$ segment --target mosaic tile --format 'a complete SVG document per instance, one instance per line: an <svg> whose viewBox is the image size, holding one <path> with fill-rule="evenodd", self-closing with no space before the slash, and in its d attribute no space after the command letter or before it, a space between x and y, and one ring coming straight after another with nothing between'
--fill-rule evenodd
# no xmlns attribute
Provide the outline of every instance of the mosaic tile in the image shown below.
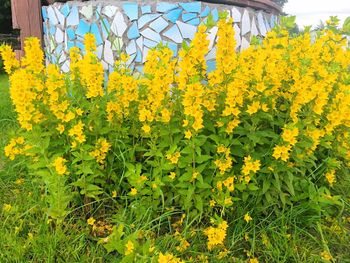
<svg viewBox="0 0 350 263"><path fill-rule="evenodd" d="M142 57L142 63L145 63L146 62L148 53L150 49L146 47L143 48Z"/></svg>
<svg viewBox="0 0 350 263"><path fill-rule="evenodd" d="M103 65L104 70L107 70L105 71L109 70L109 66L108 63L107 63L103 60L101 60L101 64ZM105 79L108 79L108 75L106 71L105 74Z"/></svg>
<svg viewBox="0 0 350 263"><path fill-rule="evenodd" d="M44 22L43 24L43 28L44 36L47 35L47 30L48 32L47 27L47 26Z"/></svg>
<svg viewBox="0 0 350 263"><path fill-rule="evenodd" d="M59 58L58 63L61 64L67 60L67 57L65 53L63 52L62 52L60 57Z"/></svg>
<svg viewBox="0 0 350 263"><path fill-rule="evenodd" d="M145 25L150 22L156 19L162 15L159 14L148 14L141 16L139 20L138 21L138 26L140 30Z"/></svg>
<svg viewBox="0 0 350 263"><path fill-rule="evenodd" d="M135 40L131 40L126 47L126 53L129 55L136 53L137 49L136 48L136 44Z"/></svg>
<svg viewBox="0 0 350 263"><path fill-rule="evenodd" d="M111 42L107 40L105 40L103 56L105 61L106 62L110 65L114 65L114 61L113 52L111 46Z"/></svg>
<svg viewBox="0 0 350 263"><path fill-rule="evenodd" d="M80 24L79 23L79 15L78 11L77 6L72 6L71 12L70 12L69 16L68 16L66 21L68 26L72 26Z"/></svg>
<svg viewBox="0 0 350 263"><path fill-rule="evenodd" d="M138 4L136 3L127 3L123 4L123 9L125 13L129 18L131 21L139 19L138 18Z"/></svg>
<svg viewBox="0 0 350 263"><path fill-rule="evenodd" d="M183 38L186 38L193 39L194 36L197 30L197 27L191 25L178 21L176 23L178 27Z"/></svg>
<svg viewBox="0 0 350 263"><path fill-rule="evenodd" d="M50 24L55 25L59 24L58 23L58 20L56 16L55 12L52 6L49 6L47 9L47 14Z"/></svg>
<svg viewBox="0 0 350 263"><path fill-rule="evenodd" d="M271 28L275 27L277 19L277 17L273 15L271 15L270 22L271 20L270 25L271 23Z"/></svg>
<svg viewBox="0 0 350 263"><path fill-rule="evenodd" d="M84 54L85 52L85 46L83 42L81 41L76 41L75 44Z"/></svg>
<svg viewBox="0 0 350 263"><path fill-rule="evenodd" d="M156 32L148 28L147 28L140 32L144 37L159 43L162 40L160 35Z"/></svg>
<svg viewBox="0 0 350 263"><path fill-rule="evenodd" d="M233 19L234 22L236 23L240 23L241 21L242 16L241 12L236 8L234 6L231 11L231 15Z"/></svg>
<svg viewBox="0 0 350 263"><path fill-rule="evenodd" d="M48 18L47 10L46 7L42 7L41 11L42 9L42 17L44 21Z"/></svg>
<svg viewBox="0 0 350 263"><path fill-rule="evenodd" d="M143 45L149 48L155 48L158 44L157 42L150 40L146 38L144 38L143 43Z"/></svg>
<svg viewBox="0 0 350 263"><path fill-rule="evenodd" d="M258 25L260 33L262 36L266 36L267 31L263 16L263 15L260 11L257 16Z"/></svg>
<svg viewBox="0 0 350 263"><path fill-rule="evenodd" d="M58 58L62 52L63 48L63 44L58 44L55 49L55 53Z"/></svg>
<svg viewBox="0 0 350 263"><path fill-rule="evenodd" d="M76 30L76 34L82 36L82 37L90 31L90 24L84 21L85 20L80 20L79 24Z"/></svg>
<svg viewBox="0 0 350 263"><path fill-rule="evenodd" d="M65 25L65 17L60 11L58 8L54 7L55 12L58 20L59 24L63 26Z"/></svg>
<svg viewBox="0 0 350 263"><path fill-rule="evenodd" d="M249 41L244 37L242 37L241 48L241 50L243 50L247 49L250 45Z"/></svg>
<svg viewBox="0 0 350 263"><path fill-rule="evenodd" d="M110 18L111 18L115 15L117 10L119 9L115 6L107 5L109 6L105 6L102 11L103 14Z"/></svg>
<svg viewBox="0 0 350 263"><path fill-rule="evenodd" d="M255 17L253 17L252 22L251 32L251 36L255 36L259 35L259 32L257 26L256 27L256 22Z"/></svg>
<svg viewBox="0 0 350 263"><path fill-rule="evenodd" d="M149 5L145 5L141 6L141 13L143 14L147 14L151 13L151 6Z"/></svg>
<svg viewBox="0 0 350 263"><path fill-rule="evenodd" d="M59 28L57 28L55 35L55 39L57 43L62 43L64 39L64 35L63 31Z"/></svg>
<svg viewBox="0 0 350 263"><path fill-rule="evenodd" d="M164 18L160 17L154 21L150 24L150 28L151 28L158 33L159 33L166 28L169 24Z"/></svg>
<svg viewBox="0 0 350 263"><path fill-rule="evenodd" d="M196 2L180 3L180 5L186 12L191 13L191 12L200 13L201 11L201 2L197 2L196 0Z"/></svg>
<svg viewBox="0 0 350 263"><path fill-rule="evenodd" d="M216 58L216 52L217 48L215 47L211 49L208 53L205 58L207 59L205 60L211 60Z"/></svg>
<svg viewBox="0 0 350 263"><path fill-rule="evenodd" d="M135 57L135 62L140 63L142 62L142 52L138 49L137 48L136 59Z"/></svg>
<svg viewBox="0 0 350 263"><path fill-rule="evenodd" d="M61 67L62 71L65 73L69 72L70 68L70 61L68 60L66 60Z"/></svg>
<svg viewBox="0 0 350 263"><path fill-rule="evenodd" d="M136 40L136 45L137 43L138 48L142 50L143 46L143 37L142 36L140 37Z"/></svg>
<svg viewBox="0 0 350 263"><path fill-rule="evenodd" d="M123 42L122 38L116 37L118 38L114 39L112 46L112 50L117 51L119 53L121 50L123 46Z"/></svg>
<svg viewBox="0 0 350 263"><path fill-rule="evenodd" d="M183 42L183 40L180 32L177 26L175 25L174 25L164 33L163 32L163 36L164 36L174 41L174 42L179 44Z"/></svg>
<svg viewBox="0 0 350 263"><path fill-rule="evenodd" d="M182 17L183 22L185 22L192 19L197 18L197 14L195 13L184 13L183 12Z"/></svg>
<svg viewBox="0 0 350 263"><path fill-rule="evenodd" d="M271 27L269 23L268 22L268 18L265 16L264 18L267 31L270 31L271 29Z"/></svg>
<svg viewBox="0 0 350 263"><path fill-rule="evenodd" d="M128 61L127 60L126 65L130 68L128 69L133 70L134 66L132 63L133 63L136 57L136 54L132 54L134 55L130 55Z"/></svg>
<svg viewBox="0 0 350 263"><path fill-rule="evenodd" d="M70 12L70 8L68 4L67 3L65 4L61 7L61 13L65 16L63 17L67 17L68 16Z"/></svg>
<svg viewBox="0 0 350 263"><path fill-rule="evenodd" d="M94 22L91 26L91 30L90 30L92 34L94 34L96 41L97 45L99 45L103 43L103 42L100 31L97 24L95 23Z"/></svg>
<svg viewBox="0 0 350 263"><path fill-rule="evenodd" d="M95 16L97 21L101 19L100 18L102 11L102 6L99 4L96 9L95 12Z"/></svg>
<svg viewBox="0 0 350 263"><path fill-rule="evenodd" d="M55 35L56 31L56 27L52 26L51 26L49 31L50 35L53 35L51 36Z"/></svg>
<svg viewBox="0 0 350 263"><path fill-rule="evenodd" d="M204 10L201 12L200 17L207 17L209 15L210 11L210 10L209 6L206 6Z"/></svg>
<svg viewBox="0 0 350 263"><path fill-rule="evenodd" d="M242 19L241 32L242 36L243 36L249 32L251 28L251 24L250 20L249 13L246 9L243 14Z"/></svg>
<svg viewBox="0 0 350 263"><path fill-rule="evenodd" d="M198 26L200 23L200 19L198 18L194 18L196 19L193 19L187 22L189 24L194 26Z"/></svg>
<svg viewBox="0 0 350 263"><path fill-rule="evenodd" d="M174 23L178 20L182 12L182 10L180 9L175 9L169 12L165 15L165 18L171 22Z"/></svg>
<svg viewBox="0 0 350 263"><path fill-rule="evenodd" d="M97 57L100 59L102 59L103 51L103 45L98 45L96 51Z"/></svg>
<svg viewBox="0 0 350 263"><path fill-rule="evenodd" d="M234 24L235 37L236 43L236 48L238 48L241 44L241 30L238 26L237 24Z"/></svg>
<svg viewBox="0 0 350 263"><path fill-rule="evenodd" d="M215 41L218 29L218 28L219 27L215 26L213 27L208 31L208 35L207 38L209 41L209 50L211 50L213 48Z"/></svg>
<svg viewBox="0 0 350 263"><path fill-rule="evenodd" d="M211 13L212 17L215 23L216 22L219 20L219 14L217 9L216 8L212 10Z"/></svg>
<svg viewBox="0 0 350 263"><path fill-rule="evenodd" d="M67 48L69 51L72 47L76 46L75 45L74 41L67 41Z"/></svg>
<svg viewBox="0 0 350 263"><path fill-rule="evenodd" d="M127 24L126 24L122 13L118 11L115 16L111 25L111 31L116 35L119 37L122 37L127 28Z"/></svg>
<svg viewBox="0 0 350 263"><path fill-rule="evenodd" d="M140 37L139 29L138 28L136 20L129 28L127 33L127 37L130 39L135 39L139 37Z"/></svg>
<svg viewBox="0 0 350 263"><path fill-rule="evenodd" d="M178 7L178 5L169 3L167 2L159 2L161 3L157 3L156 10L157 12L161 12L164 13L174 9Z"/></svg>
<svg viewBox="0 0 350 263"><path fill-rule="evenodd" d="M211 72L215 70L216 68L216 61L214 60L210 60L212 61L208 61L206 62L207 66L207 72Z"/></svg>
<svg viewBox="0 0 350 263"><path fill-rule="evenodd" d="M104 19L100 21L100 25L102 30L103 38L106 39L107 39L110 33L110 25L109 21L105 18Z"/></svg>
<svg viewBox="0 0 350 263"><path fill-rule="evenodd" d="M89 20L92 18L93 12L93 7L90 3L90 5L83 6L80 11L80 13L84 16L85 16L86 19Z"/></svg>

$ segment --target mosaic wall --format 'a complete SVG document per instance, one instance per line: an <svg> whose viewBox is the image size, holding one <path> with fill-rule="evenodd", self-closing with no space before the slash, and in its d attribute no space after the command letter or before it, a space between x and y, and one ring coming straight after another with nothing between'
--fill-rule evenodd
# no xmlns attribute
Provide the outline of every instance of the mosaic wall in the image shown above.
<svg viewBox="0 0 350 263"><path fill-rule="evenodd" d="M128 64L137 70L142 72L142 65L145 61L148 51L161 43L165 44L173 51L176 56L184 41L188 42L193 38L199 24L207 21L209 15L217 22L219 18L219 12L226 10L233 18L237 44L237 50L242 50L248 47L252 36L264 36L277 21L277 17L261 11L217 4L212 4L196 1L187 2L183 1L158 2L154 1L145 2L119 1L96 1L82 2L72 1L64 4L58 3L42 8L45 49L47 60L52 63L59 64L63 71L69 71L69 63L68 52L71 47L76 46L84 50L83 41L84 35L89 32L94 34L97 42L97 52L106 70L112 70L115 60L121 52L127 53L130 57ZM209 30L210 51L207 55L208 66L209 70L215 67L216 36L218 28L214 27Z"/></svg>

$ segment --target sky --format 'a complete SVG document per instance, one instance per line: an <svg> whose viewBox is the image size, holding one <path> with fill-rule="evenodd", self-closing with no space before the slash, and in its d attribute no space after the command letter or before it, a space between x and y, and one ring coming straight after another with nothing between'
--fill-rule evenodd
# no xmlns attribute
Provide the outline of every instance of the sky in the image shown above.
<svg viewBox="0 0 350 263"><path fill-rule="evenodd" d="M300 28L309 25L317 26L320 22L321 19L324 22L331 16L337 15L340 20L341 18L341 26L346 18L350 16L350 0L289 0L287 4L284 7L284 12L291 15L296 15L296 21Z"/></svg>

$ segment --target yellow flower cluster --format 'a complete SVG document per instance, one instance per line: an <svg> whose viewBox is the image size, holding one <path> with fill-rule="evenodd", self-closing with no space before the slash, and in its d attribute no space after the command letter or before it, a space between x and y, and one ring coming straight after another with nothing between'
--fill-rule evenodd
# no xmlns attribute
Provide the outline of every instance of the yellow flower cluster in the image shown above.
<svg viewBox="0 0 350 263"><path fill-rule="evenodd" d="M11 139L10 143L4 148L5 154L5 156L9 158L10 160L14 160L17 155L27 154L26 153L26 151L31 148L29 145L25 145L25 142L24 137L19 137Z"/></svg>
<svg viewBox="0 0 350 263"><path fill-rule="evenodd" d="M167 154L166 157L172 164L177 164L179 159L181 155L181 153L177 151L178 152L176 152L173 154Z"/></svg>
<svg viewBox="0 0 350 263"><path fill-rule="evenodd" d="M299 134L299 132L298 128L289 129L285 128L284 128L281 136L284 141L288 143L292 146L294 146L296 144L297 140L298 139L296 139Z"/></svg>
<svg viewBox="0 0 350 263"><path fill-rule="evenodd" d="M83 132L84 126L84 124L81 120L69 130L69 136L73 138L74 140L72 143L72 147L75 148L76 146L76 141L80 143L84 143L86 139L86 137Z"/></svg>
<svg viewBox="0 0 350 263"><path fill-rule="evenodd" d="M226 221L222 221L217 227L212 227L212 226L204 230L204 234L206 235L208 239L207 244L208 249L211 250L215 247L219 245L223 245L224 241L226 237L226 231L228 227L228 225Z"/></svg>
<svg viewBox="0 0 350 263"><path fill-rule="evenodd" d="M225 159L224 160L218 159L214 161L215 164L218 168L220 172L220 174L223 174L232 167L232 159L230 156L230 149L223 146L219 146L217 149L217 153L221 154L223 153L225 157Z"/></svg>
<svg viewBox="0 0 350 263"><path fill-rule="evenodd" d="M19 67L19 62L16 58L16 56L11 47L6 45L2 45L1 47L0 45L0 55L3 59L4 61L4 66L5 72L9 75L11 74L13 70Z"/></svg>
<svg viewBox="0 0 350 263"><path fill-rule="evenodd" d="M95 150L91 152L90 151L90 155L94 157L98 163L102 165L105 163L105 159L109 150L110 150L111 146L111 144L104 138L100 138L97 142L95 146Z"/></svg>
<svg viewBox="0 0 350 263"><path fill-rule="evenodd" d="M134 251L135 247L132 241L129 240L126 244L125 247L125 254L126 256L132 254Z"/></svg>
<svg viewBox="0 0 350 263"><path fill-rule="evenodd" d="M335 170L332 170L328 172L325 175L325 176L330 186L334 186L333 185L336 181L336 179Z"/></svg>
<svg viewBox="0 0 350 263"><path fill-rule="evenodd" d="M251 156L248 156L244 158L244 164L242 168L242 172L244 176L246 176L245 180L248 182L250 181L250 177L248 176L252 173L251 172L255 173L259 171L261 166L261 164L260 160L257 160L253 161Z"/></svg>
<svg viewBox="0 0 350 263"><path fill-rule="evenodd" d="M64 164L68 161L67 160L61 157L58 157L54 159L53 164L54 168L58 175L63 175L68 174L68 170L66 165Z"/></svg>
<svg viewBox="0 0 350 263"><path fill-rule="evenodd" d="M164 253L166 254L160 253L158 259L158 263L183 263L185 262L180 259L174 256L173 254L169 253Z"/></svg>

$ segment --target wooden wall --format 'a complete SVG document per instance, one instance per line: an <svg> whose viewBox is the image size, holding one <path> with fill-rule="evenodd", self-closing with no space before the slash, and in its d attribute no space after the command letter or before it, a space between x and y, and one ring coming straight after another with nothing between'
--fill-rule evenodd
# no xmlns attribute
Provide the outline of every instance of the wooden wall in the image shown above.
<svg viewBox="0 0 350 263"><path fill-rule="evenodd" d="M24 39L28 37L33 36L38 37L42 41L43 34L42 29L41 0L11 0L11 1L13 28L20 29L20 36L22 51L23 47ZM20 55L23 55L23 51L16 52Z"/></svg>

